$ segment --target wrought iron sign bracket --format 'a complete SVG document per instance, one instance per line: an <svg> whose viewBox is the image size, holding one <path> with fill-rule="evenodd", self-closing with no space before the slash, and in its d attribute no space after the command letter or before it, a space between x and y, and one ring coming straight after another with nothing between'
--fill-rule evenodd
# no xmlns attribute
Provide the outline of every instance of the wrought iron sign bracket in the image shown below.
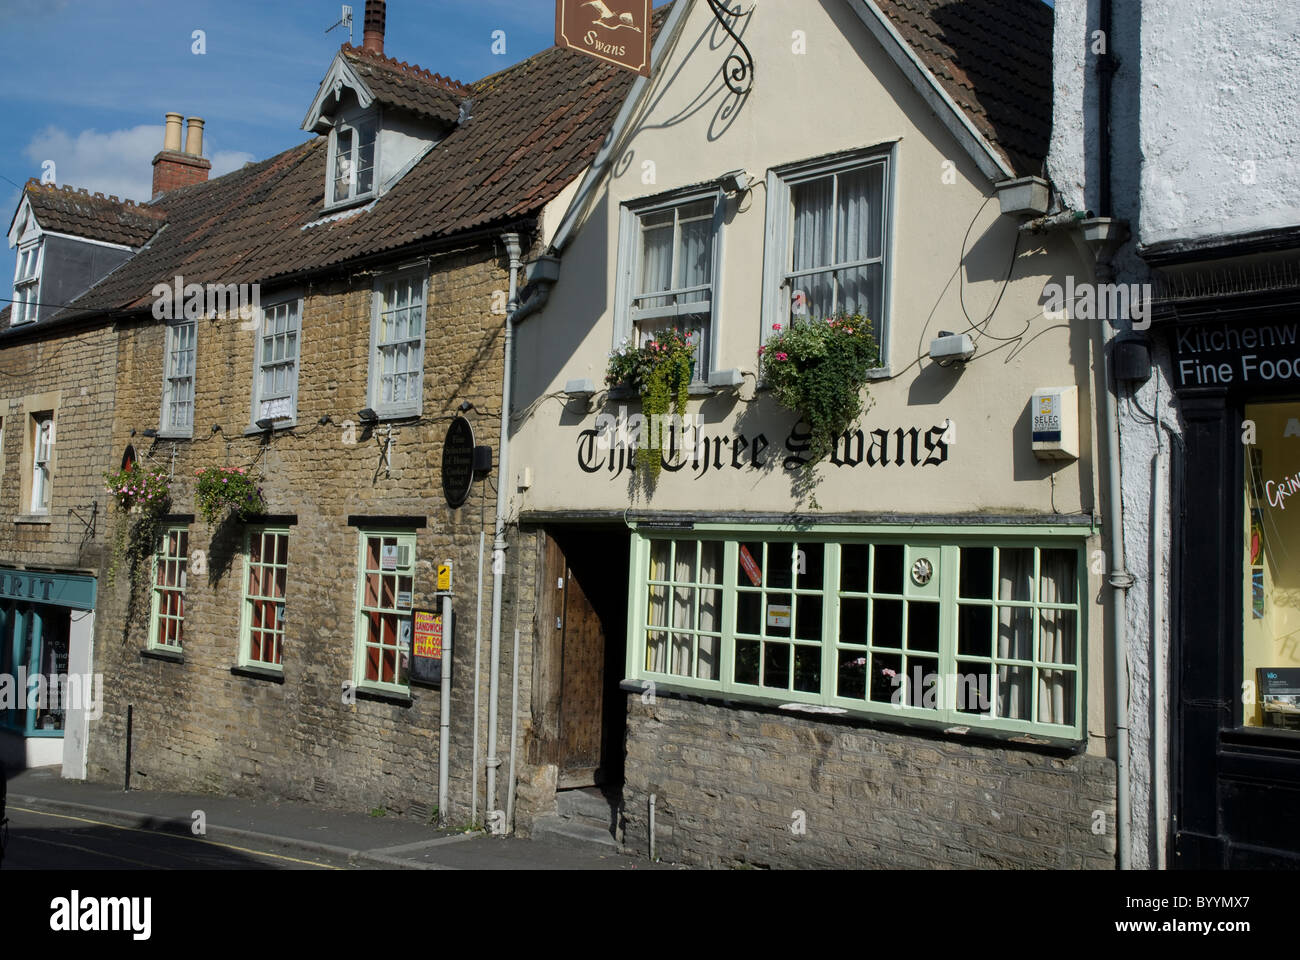
<svg viewBox="0 0 1300 960"><path fill-rule="evenodd" d="M740 17L741 11L731 11L728 0L708 0L709 6L718 22L739 48L739 52L734 51L728 55L723 70L724 81L729 89L738 96L744 96L752 89L754 73L754 62L750 51L728 21L727 17Z"/></svg>

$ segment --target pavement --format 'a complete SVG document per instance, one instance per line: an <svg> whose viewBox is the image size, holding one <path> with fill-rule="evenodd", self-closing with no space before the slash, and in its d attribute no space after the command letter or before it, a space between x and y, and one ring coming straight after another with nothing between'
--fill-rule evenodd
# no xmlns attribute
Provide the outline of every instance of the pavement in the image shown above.
<svg viewBox="0 0 1300 960"><path fill-rule="evenodd" d="M133 790L129 792L108 785L63 779L56 766L11 773L8 785L9 842L5 852L5 868L214 869L607 870L661 870L675 867L587 847L442 829L415 820L336 810L304 803L259 801L216 795Z"/></svg>

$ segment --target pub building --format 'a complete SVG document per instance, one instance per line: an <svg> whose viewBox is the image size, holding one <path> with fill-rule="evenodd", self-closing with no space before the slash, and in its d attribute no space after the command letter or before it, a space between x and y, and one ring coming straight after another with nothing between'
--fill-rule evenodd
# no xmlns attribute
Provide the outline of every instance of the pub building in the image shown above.
<svg viewBox="0 0 1300 960"><path fill-rule="evenodd" d="M1027 2L1014 30L942 31L980 90L995 62L1019 60L1017 98L975 103L936 48L906 40L940 32L928 14L889 3L808 3L765 5L744 20L739 43L704 3L675 3L656 45L653 76L633 93L607 149L578 190L549 248L551 281L525 290L524 319L514 325L513 429L502 469L519 551L537 562L531 709L524 733L518 831L538 835L589 812L631 852L705 865L1115 868L1116 772L1100 518L1103 463L1096 444L1094 325L1044 315L1043 289L1092 269L1065 232L1028 233L1020 227L1051 212L1042 172L1051 110L1051 9ZM760 351L794 323L822 323L832 317L869 328L880 350L861 413L820 461L810 460L810 424L760 381ZM664 337L673 329L693 334L687 409L664 421L658 472L642 451L654 441L636 390L606 380L612 355ZM818 37L816 55L791 56L791 36ZM753 68L747 79L719 69L728 56Z"/></svg>
<svg viewBox="0 0 1300 960"><path fill-rule="evenodd" d="M1174 445L1172 623L1172 762L1175 864L1186 868L1295 866L1300 864L1300 827L1292 813L1300 792L1300 561L1296 546L1300 525L1300 417L1300 289L1293 266L1296 252L1273 240L1269 251L1252 242L1223 240L1217 248L1191 253L1156 249L1144 255L1163 283L1153 331L1167 348L1183 437Z"/></svg>

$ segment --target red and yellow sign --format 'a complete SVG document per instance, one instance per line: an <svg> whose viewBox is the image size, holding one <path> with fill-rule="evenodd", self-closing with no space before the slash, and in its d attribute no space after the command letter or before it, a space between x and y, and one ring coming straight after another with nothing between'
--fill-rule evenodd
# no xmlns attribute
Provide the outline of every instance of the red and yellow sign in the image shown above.
<svg viewBox="0 0 1300 960"><path fill-rule="evenodd" d="M651 46L651 0L557 0L556 25L556 46L572 49L645 76L650 76Z"/></svg>
<svg viewBox="0 0 1300 960"><path fill-rule="evenodd" d="M443 632L442 617L430 611L420 610L413 614L414 656L420 658L441 660L443 647Z"/></svg>

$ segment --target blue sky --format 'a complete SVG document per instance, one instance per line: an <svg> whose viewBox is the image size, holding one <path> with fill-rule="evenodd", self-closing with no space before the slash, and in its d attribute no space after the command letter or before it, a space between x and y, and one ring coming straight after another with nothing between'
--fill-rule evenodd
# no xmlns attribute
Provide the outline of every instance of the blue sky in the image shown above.
<svg viewBox="0 0 1300 960"><path fill-rule="evenodd" d="M214 163L213 176L279 152L309 137L299 127L338 46L348 38L344 27L326 35L326 28L339 19L342 3L329 0L0 0L0 61L9 65L9 81L0 87L0 205L6 232L26 179L41 176L43 161L54 160L57 182L139 200L149 200L153 157L162 146L164 114L170 110L206 119L205 154ZM554 0L388 0L387 54L463 81L471 82L552 45L554 30ZM13 272L13 253L0 246L0 287ZM360 45L364 0L353 0L355 42ZM206 31L206 55L192 54L194 30ZM492 34L505 30L506 55L492 53Z"/></svg>

